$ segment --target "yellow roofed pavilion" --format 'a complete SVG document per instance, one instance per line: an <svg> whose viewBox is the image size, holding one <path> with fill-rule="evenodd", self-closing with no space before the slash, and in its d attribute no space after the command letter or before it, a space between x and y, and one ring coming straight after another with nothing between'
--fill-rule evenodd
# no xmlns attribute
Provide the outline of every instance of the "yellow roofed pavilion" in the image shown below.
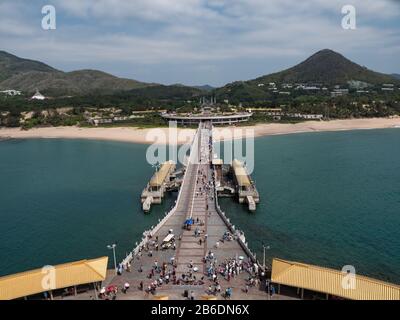
<svg viewBox="0 0 400 320"><path fill-rule="evenodd" d="M347 289L342 286L342 282L346 275L340 271L307 264L277 259L273 259L271 280L274 283L310 290L316 292L324 293L348 299L357 300L400 300L400 286L393 284L358 275L355 276L355 285L354 289Z"/></svg>
<svg viewBox="0 0 400 320"><path fill-rule="evenodd" d="M47 291L65 288L83 284L95 283L103 281L106 277L108 257L103 257L90 260L85 260L53 266L52 269L46 268L37 269L7 276L0 278L0 300L9 300L21 298ZM54 274L54 278L50 277Z"/></svg>

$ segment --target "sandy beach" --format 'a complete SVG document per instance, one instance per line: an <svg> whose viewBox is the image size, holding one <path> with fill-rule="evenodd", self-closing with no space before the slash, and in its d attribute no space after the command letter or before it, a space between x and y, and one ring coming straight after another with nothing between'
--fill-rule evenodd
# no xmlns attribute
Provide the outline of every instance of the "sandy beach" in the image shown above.
<svg viewBox="0 0 400 320"><path fill-rule="evenodd" d="M0 128L0 139L6 139L10 138L15 139L42 138L56 139L54 138L105 140L147 144L157 143L162 144L170 143L177 144L190 143L195 131L192 129L182 129L180 128L175 131L167 128L144 129L123 127L107 128L90 128L68 127L51 127L47 128L36 128L28 130L22 130L18 128ZM310 121L294 124L283 124L279 123L259 124L254 126L234 127L222 127L216 128L216 139L222 139L241 138L245 136L251 137L253 134L255 137L311 132L336 131L368 129L400 128L400 117L396 118L382 118L360 119L321 121Z"/></svg>

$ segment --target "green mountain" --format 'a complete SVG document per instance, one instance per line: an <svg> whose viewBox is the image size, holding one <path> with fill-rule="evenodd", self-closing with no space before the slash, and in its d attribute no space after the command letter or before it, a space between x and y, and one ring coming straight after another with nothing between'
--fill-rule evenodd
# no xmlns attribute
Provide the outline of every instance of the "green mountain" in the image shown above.
<svg viewBox="0 0 400 320"><path fill-rule="evenodd" d="M390 75L374 72L349 60L337 52L327 49L318 52L299 64L293 67L283 71L258 78L253 81L257 82L300 83L322 83L326 85L346 84L349 81L353 80L365 82L372 84L379 84L392 81L392 77Z"/></svg>
<svg viewBox="0 0 400 320"><path fill-rule="evenodd" d="M210 92L216 89L216 88L209 85L203 85L201 86L194 86L194 88L196 88L206 92Z"/></svg>
<svg viewBox="0 0 400 320"><path fill-rule="evenodd" d="M16 75L28 72L58 73L59 71L43 63L36 61L26 59L22 59L8 53L4 51L0 51L0 82L10 78Z"/></svg>
<svg viewBox="0 0 400 320"><path fill-rule="evenodd" d="M63 72L38 61L23 59L3 51L0 51L0 90L12 89L19 90L24 92L31 93L38 89L45 94L54 96L67 95L106 94L110 94L120 91L125 91L152 86L154 85L133 80L120 78L114 76L97 70L82 70L70 72Z"/></svg>
<svg viewBox="0 0 400 320"><path fill-rule="evenodd" d="M341 85L347 85L349 81L355 81L364 82L373 85L396 82L393 76L372 71L349 60L342 55L329 49L325 49L318 52L299 64L291 68L275 73L259 77L253 80L237 82L231 83L222 88L217 90L217 94L222 97L247 101L261 100L266 98L269 94L267 88L269 83L273 82L277 84L292 83L290 84L301 83L315 84L318 83L326 86Z"/></svg>
<svg viewBox="0 0 400 320"><path fill-rule="evenodd" d="M400 74L397 74L395 73L390 75L395 78L400 80Z"/></svg>

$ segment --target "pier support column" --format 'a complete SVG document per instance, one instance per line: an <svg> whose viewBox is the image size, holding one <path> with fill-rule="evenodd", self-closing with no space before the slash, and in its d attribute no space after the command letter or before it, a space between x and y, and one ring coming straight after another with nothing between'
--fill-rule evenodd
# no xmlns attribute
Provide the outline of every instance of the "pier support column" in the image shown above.
<svg viewBox="0 0 400 320"><path fill-rule="evenodd" d="M98 285L95 283L93 283L94 290L95 300L98 300L98 296L96 286Z"/></svg>

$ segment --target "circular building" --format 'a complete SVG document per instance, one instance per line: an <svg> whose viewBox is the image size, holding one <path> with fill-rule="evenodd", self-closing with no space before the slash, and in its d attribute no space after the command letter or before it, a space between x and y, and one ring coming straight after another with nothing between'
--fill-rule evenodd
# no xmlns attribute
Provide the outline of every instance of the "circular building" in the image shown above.
<svg viewBox="0 0 400 320"><path fill-rule="evenodd" d="M252 113L243 112L245 113L220 114L207 112L203 112L198 114L186 114L166 113L162 113L161 116L165 119L169 121L176 121L178 125L182 125L186 126L191 125L197 125L201 122L208 121L212 122L213 125L229 125L237 123L244 122L248 121L252 115Z"/></svg>

